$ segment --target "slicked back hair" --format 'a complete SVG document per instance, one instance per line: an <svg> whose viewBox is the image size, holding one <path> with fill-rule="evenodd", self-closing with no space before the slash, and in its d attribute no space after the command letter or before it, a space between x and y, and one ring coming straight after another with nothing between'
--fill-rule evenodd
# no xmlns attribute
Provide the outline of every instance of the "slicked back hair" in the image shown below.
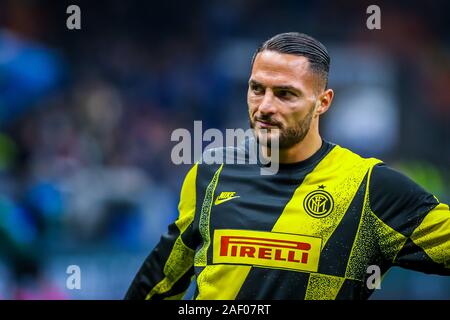
<svg viewBox="0 0 450 320"><path fill-rule="evenodd" d="M328 84L328 76L330 64L330 57L326 48L322 43L310 36L302 33L294 32L284 33L278 34L264 42L259 46L252 58L252 68L258 53L268 50L284 54L289 54L306 57L309 62L310 69L319 76L322 89L326 89Z"/></svg>

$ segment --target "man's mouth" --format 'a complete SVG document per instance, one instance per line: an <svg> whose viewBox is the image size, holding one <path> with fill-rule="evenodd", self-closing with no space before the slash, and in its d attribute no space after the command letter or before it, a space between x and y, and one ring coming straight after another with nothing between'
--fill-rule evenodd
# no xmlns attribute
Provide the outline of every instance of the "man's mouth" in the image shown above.
<svg viewBox="0 0 450 320"><path fill-rule="evenodd" d="M261 120L257 119L256 122L257 122L259 127L262 128L277 128L280 126L277 123L268 121Z"/></svg>

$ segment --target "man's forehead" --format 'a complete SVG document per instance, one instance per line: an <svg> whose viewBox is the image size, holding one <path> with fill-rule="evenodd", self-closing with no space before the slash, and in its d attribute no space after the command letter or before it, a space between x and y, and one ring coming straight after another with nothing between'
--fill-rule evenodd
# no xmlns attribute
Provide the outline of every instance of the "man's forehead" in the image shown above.
<svg viewBox="0 0 450 320"><path fill-rule="evenodd" d="M266 50L257 54L252 69L251 79L259 82L272 80L275 81L312 81L312 74L309 66L309 62L306 57L289 54L285 54L276 52L274 51Z"/></svg>

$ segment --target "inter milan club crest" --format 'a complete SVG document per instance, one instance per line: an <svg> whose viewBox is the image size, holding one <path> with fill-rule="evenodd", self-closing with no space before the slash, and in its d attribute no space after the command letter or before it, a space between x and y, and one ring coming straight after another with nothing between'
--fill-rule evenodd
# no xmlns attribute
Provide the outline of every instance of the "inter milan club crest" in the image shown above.
<svg viewBox="0 0 450 320"><path fill-rule="evenodd" d="M313 191L308 194L305 198L303 204L305 211L311 216L315 218L322 218L328 216L332 212L334 205L334 201L332 197L328 192L324 190L326 186L320 185L318 190Z"/></svg>

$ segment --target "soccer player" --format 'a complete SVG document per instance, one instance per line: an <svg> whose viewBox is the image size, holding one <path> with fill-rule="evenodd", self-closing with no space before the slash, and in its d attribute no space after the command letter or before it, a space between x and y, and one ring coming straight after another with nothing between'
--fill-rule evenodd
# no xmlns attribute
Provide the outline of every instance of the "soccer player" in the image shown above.
<svg viewBox="0 0 450 320"><path fill-rule="evenodd" d="M273 175L260 175L260 165L195 164L185 178L180 195L179 216L144 262L134 279L126 295L126 299L171 299L182 298L194 276L196 280L195 299L367 299L374 290L366 282L371 273L369 266L377 266L383 275L392 265L428 273L450 275L450 208L407 177L374 158L364 158L345 148L322 139L319 132L319 119L330 107L334 93L327 85L330 58L324 45L308 35L297 33L282 33L264 42L257 50L253 58L247 97L250 122L258 142L263 138L262 129L269 129L268 141L277 138L279 142L279 171ZM248 148L236 152L247 153Z"/></svg>

